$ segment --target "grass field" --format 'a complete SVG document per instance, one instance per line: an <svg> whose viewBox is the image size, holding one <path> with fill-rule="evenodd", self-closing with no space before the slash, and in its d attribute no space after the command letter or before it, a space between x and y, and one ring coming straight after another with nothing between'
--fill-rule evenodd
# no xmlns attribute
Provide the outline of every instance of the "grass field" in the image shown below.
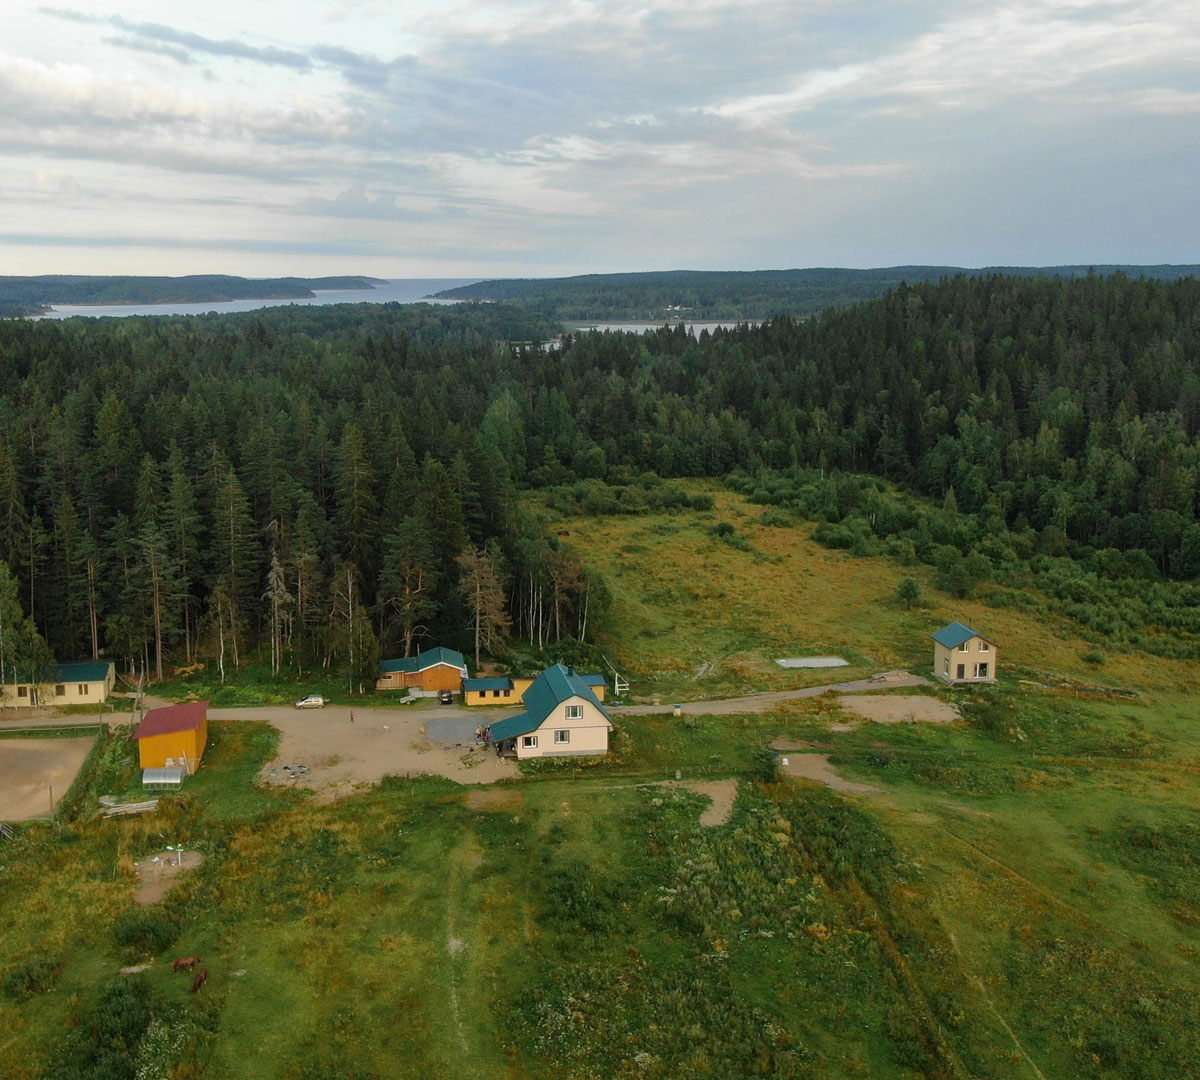
<svg viewBox="0 0 1200 1080"><path fill-rule="evenodd" d="M127 751L116 737L102 742L64 821L27 828L0 850L0 1074L19 1080L45 1077L488 1078L962 1078L1153 1080L1200 1075L1200 736L1194 718L1195 666L1114 652L1103 677L1139 694L1110 701L1063 680L1097 681L1070 626L1024 623L1012 612L948 603L924 580L928 607L906 611L890 599L902 568L821 550L799 529L754 525L754 509L719 494L714 513L668 518L571 519L558 527L608 577L618 604L603 648L637 677L634 690L669 700L825 681L831 673L778 669L773 657L832 651L855 662L832 677L930 662L925 634L957 616L994 634L1013 669L1046 676L972 691L939 690L967 719L952 725L861 725L826 696L747 716L617 716L616 753L602 762L535 766L517 782L469 790L442 779L398 780L329 806L254 782L276 739L264 724L214 723L204 770L153 816L98 822L89 817L95 795L132 783ZM759 750L770 742L827 754L842 774L881 790L846 798L812 783L773 780ZM137 909L131 864L170 841L205 855L160 904ZM740 792L728 825L702 827L703 797L656 783L675 777L736 777ZM196 995L168 961L199 954L210 982ZM712 525L731 520L746 549L712 537ZM145 972L119 977L119 967L150 961Z"/></svg>

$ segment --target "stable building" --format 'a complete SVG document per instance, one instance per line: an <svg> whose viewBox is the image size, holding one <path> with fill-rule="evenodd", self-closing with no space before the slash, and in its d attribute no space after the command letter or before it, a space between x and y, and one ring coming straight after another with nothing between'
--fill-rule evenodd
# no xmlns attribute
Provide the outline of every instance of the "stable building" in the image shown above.
<svg viewBox="0 0 1200 1080"><path fill-rule="evenodd" d="M525 713L491 723L486 729L488 740L496 745L498 753L524 759L555 756L604 754L608 752L608 737L613 725L608 714L584 676L579 676L572 668L558 664L539 675L524 693Z"/></svg>
<svg viewBox="0 0 1200 1080"><path fill-rule="evenodd" d="M962 623L956 621L931 635L935 642L934 663L934 673L951 685L968 684L988 684L996 682L997 648L994 642Z"/></svg>
<svg viewBox="0 0 1200 1080"><path fill-rule="evenodd" d="M115 685L115 664L110 661L85 661L54 665L47 673L46 680L17 682L0 687L0 705L12 707L28 707L101 704L107 700Z"/></svg>
<svg viewBox="0 0 1200 1080"><path fill-rule="evenodd" d="M135 733L139 748L139 764L142 769L182 769L185 776L193 774L200 763L207 743L207 720L208 701L200 701L148 710Z"/></svg>
<svg viewBox="0 0 1200 1080"><path fill-rule="evenodd" d="M468 673L464 657L460 652L439 646L422 652L413 657L383 661L378 665L379 677L376 684L376 690L393 690L412 688L428 691L450 690L456 692L461 691Z"/></svg>
<svg viewBox="0 0 1200 1080"><path fill-rule="evenodd" d="M464 701L467 706L489 706L500 705L515 706L523 704L525 693L535 681L532 677L486 677L465 679L463 683ZM601 703L605 700L606 684L603 675L578 675L573 668L567 668L571 675L584 681Z"/></svg>

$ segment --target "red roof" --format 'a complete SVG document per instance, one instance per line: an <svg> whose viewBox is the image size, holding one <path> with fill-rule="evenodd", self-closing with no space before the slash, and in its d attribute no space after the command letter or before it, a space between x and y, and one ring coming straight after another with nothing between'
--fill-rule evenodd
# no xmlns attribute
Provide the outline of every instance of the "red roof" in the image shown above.
<svg viewBox="0 0 1200 1080"><path fill-rule="evenodd" d="M205 722L209 701L195 702L175 705L149 710L135 733L135 737L140 739L152 736L198 729Z"/></svg>

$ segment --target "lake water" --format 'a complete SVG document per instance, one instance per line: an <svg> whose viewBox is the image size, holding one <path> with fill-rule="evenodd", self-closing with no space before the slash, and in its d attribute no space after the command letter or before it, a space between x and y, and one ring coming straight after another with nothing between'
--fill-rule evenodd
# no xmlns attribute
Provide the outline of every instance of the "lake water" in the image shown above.
<svg viewBox="0 0 1200 1080"><path fill-rule="evenodd" d="M572 324L572 333L582 333L592 330L600 332L608 331L642 333L659 329L666 325L674 326L676 323L665 322L627 322ZM702 330L714 331L719 328L726 329L736 328L740 324L735 321L697 321L685 323L687 333L696 338ZM756 321L750 325L759 325Z"/></svg>
<svg viewBox="0 0 1200 1080"><path fill-rule="evenodd" d="M481 279L393 279L372 289L316 291L314 297L282 299L244 299L221 302L109 305L55 305L52 312L42 317L61 319L78 316L109 317L160 315L191 315L242 312L268 307L288 305L310 305L348 303L381 303L396 302L406 304L424 302L439 304L456 303L451 300L428 300L428 296L433 293L474 283Z"/></svg>

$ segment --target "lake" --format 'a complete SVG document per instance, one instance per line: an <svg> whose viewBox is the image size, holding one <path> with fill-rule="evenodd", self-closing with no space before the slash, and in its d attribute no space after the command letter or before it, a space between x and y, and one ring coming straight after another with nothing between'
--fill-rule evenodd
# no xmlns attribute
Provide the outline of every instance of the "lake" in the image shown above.
<svg viewBox="0 0 1200 1080"><path fill-rule="evenodd" d="M174 315L193 315L241 312L275 306L350 303L383 303L394 302L406 304L425 302L440 304L456 303L451 300L426 300L429 294L474 283L480 279L393 279L372 289L318 291L310 298L262 299L243 299L219 302L107 305L55 305L52 312L40 317L59 319L81 316L96 317L112 317Z"/></svg>

